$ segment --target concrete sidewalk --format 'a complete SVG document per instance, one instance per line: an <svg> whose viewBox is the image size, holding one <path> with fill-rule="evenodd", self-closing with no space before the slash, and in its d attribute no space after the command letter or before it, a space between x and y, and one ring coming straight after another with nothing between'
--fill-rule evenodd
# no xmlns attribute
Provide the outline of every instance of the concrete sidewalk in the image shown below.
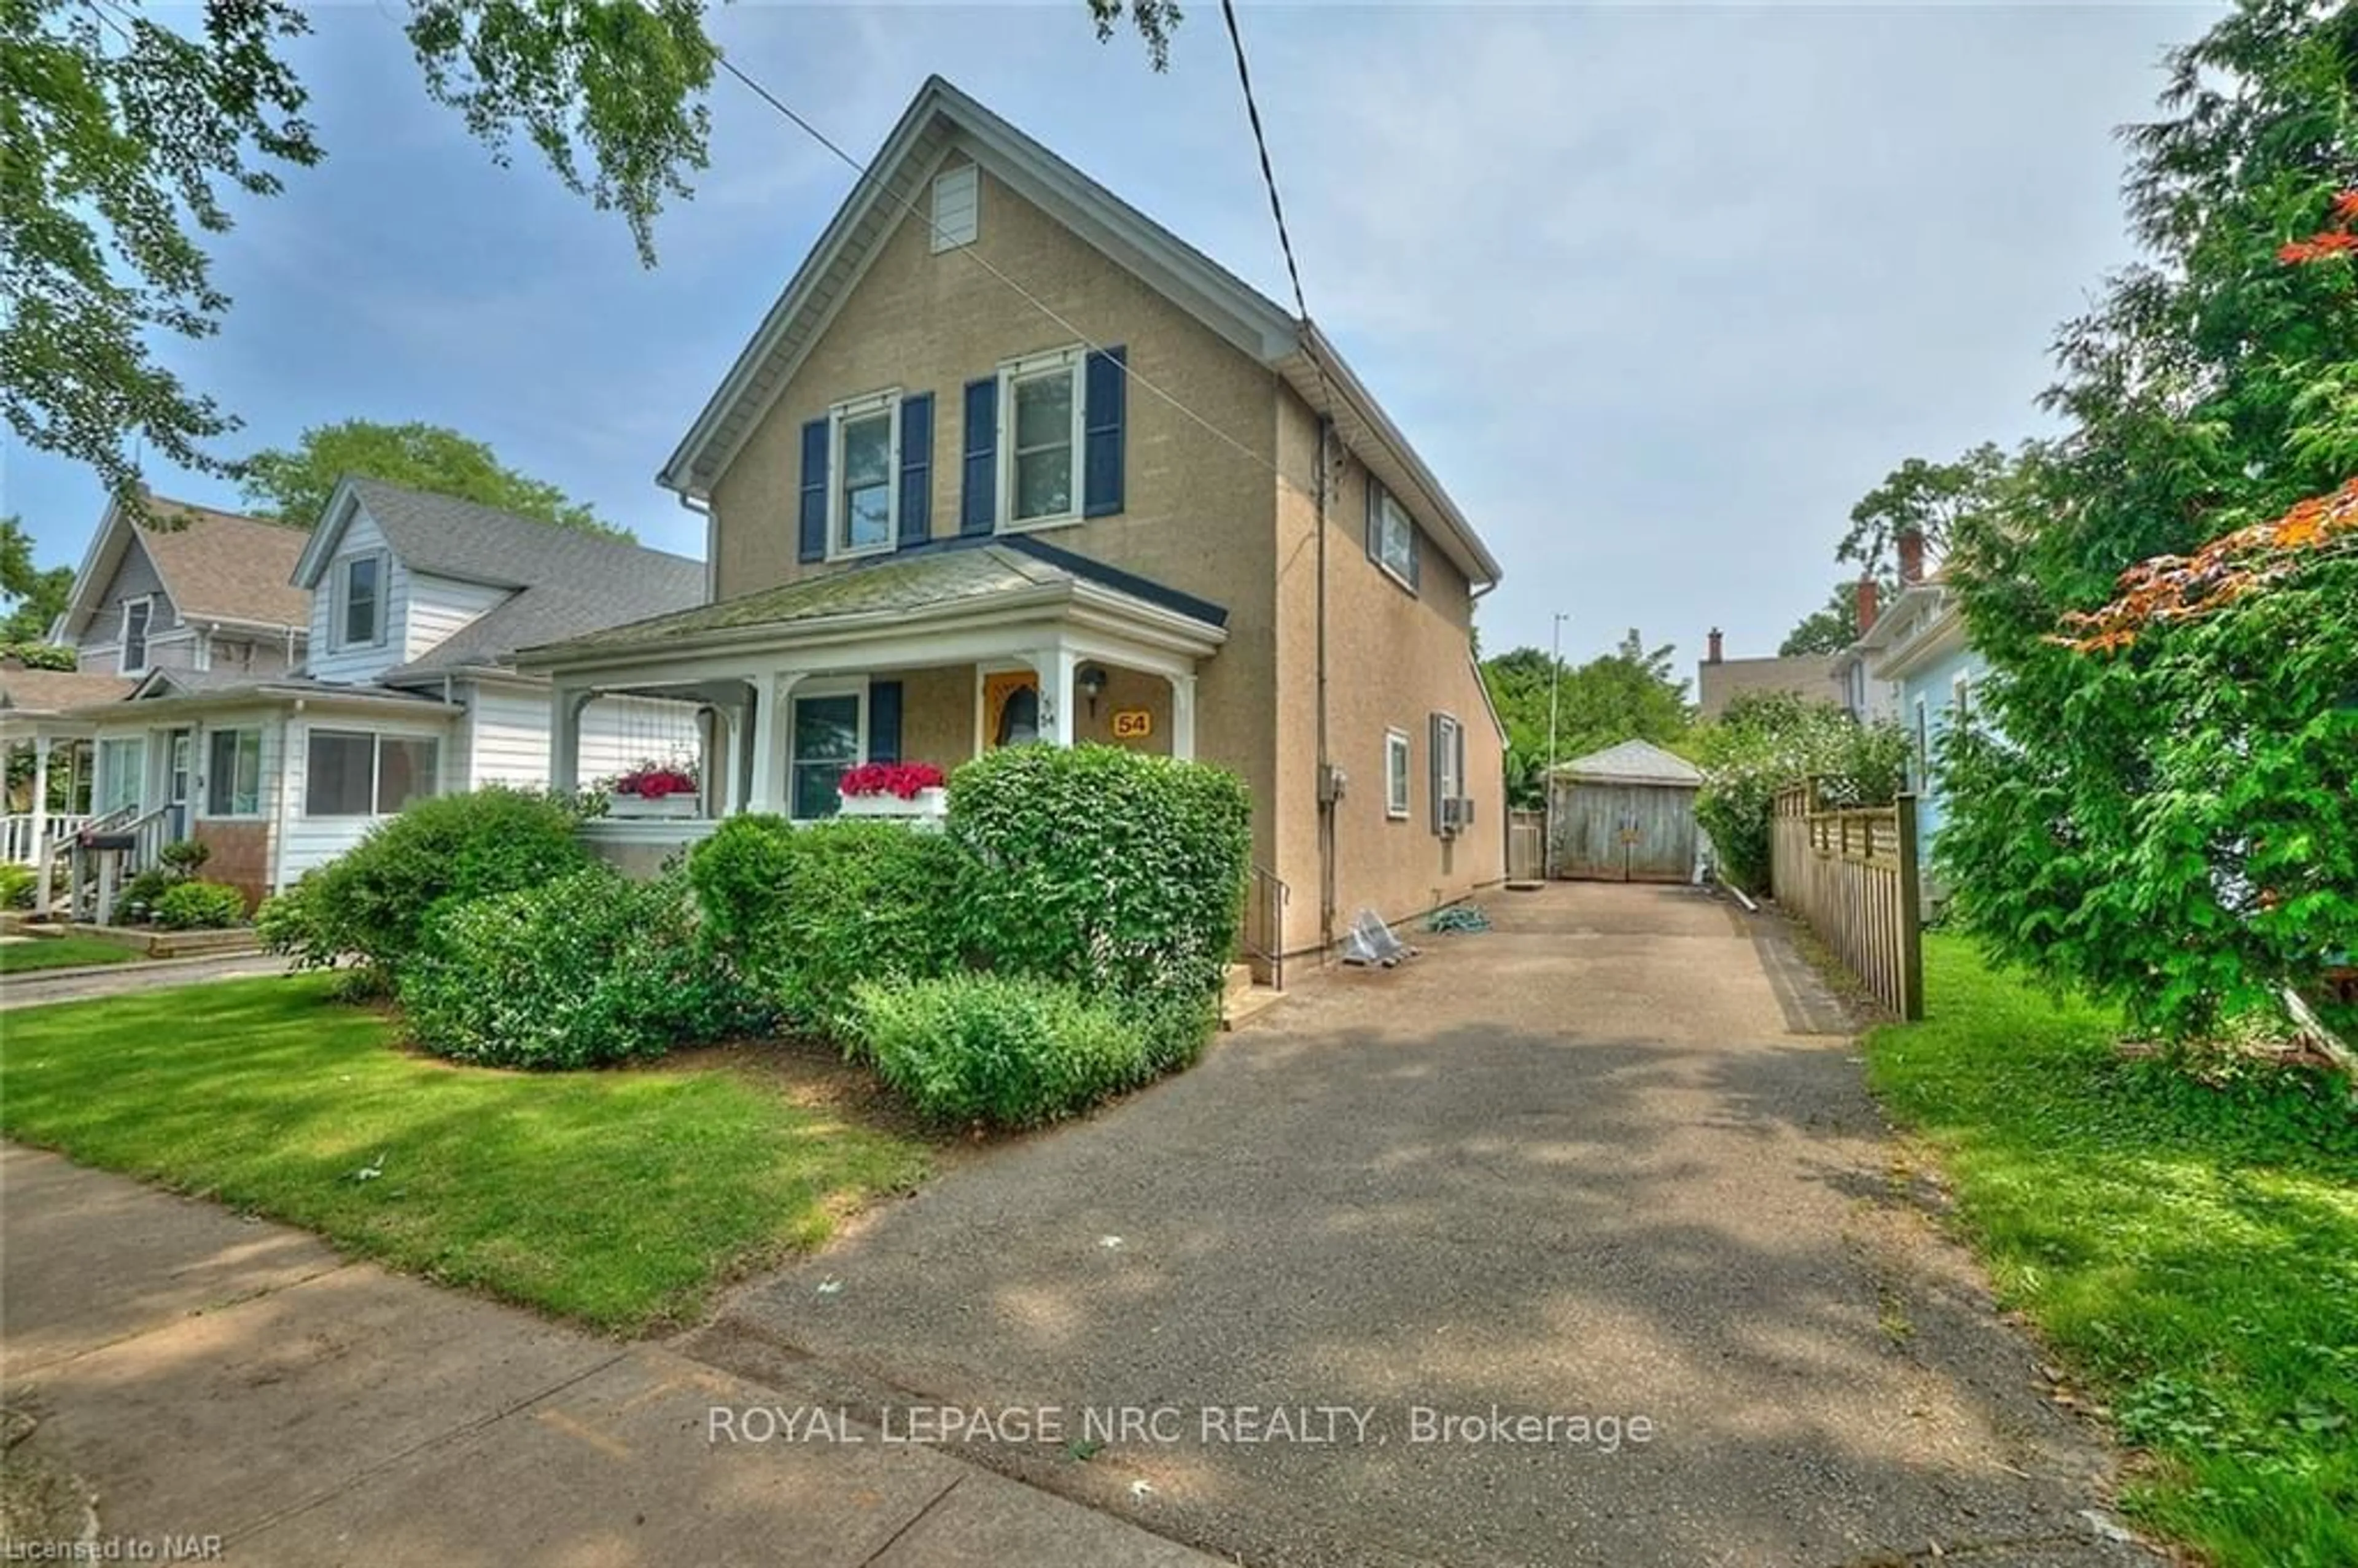
<svg viewBox="0 0 2358 1568"><path fill-rule="evenodd" d="M871 1427L849 1433L862 1442L711 1443L712 1412L799 1403L658 1347L604 1341L534 1316L341 1259L315 1238L15 1146L0 1147L0 1367L6 1407L40 1423L9 1455L11 1470L37 1463L75 1475L95 1496L95 1541L129 1560L198 1552L211 1537L230 1564L774 1564L816 1568L1009 1563L1184 1568L1216 1560L926 1447L884 1444Z"/></svg>
<svg viewBox="0 0 2358 1568"><path fill-rule="evenodd" d="M289 963L286 957L267 954L245 954L223 957L199 957L147 961L126 961L113 965L11 975L0 981L0 1012L21 1008L288 972Z"/></svg>

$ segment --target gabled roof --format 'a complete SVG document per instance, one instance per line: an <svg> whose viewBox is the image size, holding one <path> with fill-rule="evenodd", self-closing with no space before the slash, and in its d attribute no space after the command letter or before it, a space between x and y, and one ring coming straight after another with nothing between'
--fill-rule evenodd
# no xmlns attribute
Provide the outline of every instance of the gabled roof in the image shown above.
<svg viewBox="0 0 2358 1568"><path fill-rule="evenodd" d="M330 682L301 675L255 676L241 671L155 670L138 680L122 683L132 687L120 700L139 704L140 713L210 712L232 707L338 704L371 708L392 706L428 714L456 711L455 706L431 696L375 684ZM76 717L103 720L114 712L113 703L84 704Z"/></svg>
<svg viewBox="0 0 2358 1568"><path fill-rule="evenodd" d="M1500 568L1460 510L1315 323L1297 318L936 74L927 79L660 473L658 481L683 495L705 497L899 224L921 201L925 183L948 152L960 152L1239 350L1283 378L1314 410L1333 419L1343 442L1427 525L1435 541L1476 586L1498 580ZM1011 307L1028 309L1011 289Z"/></svg>
<svg viewBox="0 0 2358 1568"><path fill-rule="evenodd" d="M899 622L925 616L1001 608L1012 601L1050 600L1083 588L1184 617L1216 638L1224 633L1228 613L1225 608L1027 536L948 539L899 552L853 568L534 649L525 663L542 665L660 644L674 650L684 643L732 640L733 635L882 620Z"/></svg>
<svg viewBox="0 0 2358 1568"><path fill-rule="evenodd" d="M54 713L82 706L118 699L129 694L137 683L134 678L93 673L12 668L0 669L0 709L21 713Z"/></svg>
<svg viewBox="0 0 2358 1568"><path fill-rule="evenodd" d="M424 654L386 674L389 681L507 665L515 650L694 606L705 598L705 567L694 559L564 527L471 502L359 477L341 481L319 532L296 569L298 582L316 588L355 508L364 509L408 571L511 590L511 596Z"/></svg>
<svg viewBox="0 0 2358 1568"><path fill-rule="evenodd" d="M306 528L150 495L146 507L165 525L135 524L119 503L110 503L76 579L74 589L59 624L59 634L69 642L81 635L129 550L138 548L146 554L182 622L220 622L275 631L308 629L308 594L290 584L291 572L309 536Z"/></svg>
<svg viewBox="0 0 2358 1568"><path fill-rule="evenodd" d="M1633 739L1555 766L1553 774L1583 782L1653 784L1698 789L1705 780L1702 770L1688 761L1644 740Z"/></svg>

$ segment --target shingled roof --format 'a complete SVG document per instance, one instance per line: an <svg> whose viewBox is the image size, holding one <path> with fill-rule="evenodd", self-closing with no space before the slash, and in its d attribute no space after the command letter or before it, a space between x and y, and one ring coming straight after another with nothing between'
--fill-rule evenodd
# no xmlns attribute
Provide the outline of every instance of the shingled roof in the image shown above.
<svg viewBox="0 0 2358 1568"><path fill-rule="evenodd" d="M48 714L124 697L138 684L135 679L103 674L9 667L0 667L0 709L27 714Z"/></svg>
<svg viewBox="0 0 2358 1568"><path fill-rule="evenodd" d="M690 608L704 600L705 575L702 562L465 501L363 478L350 478L343 485L366 509L404 566L413 572L513 589L513 595L444 642L384 676L389 681L509 664L515 650Z"/></svg>
<svg viewBox="0 0 2358 1568"><path fill-rule="evenodd" d="M220 619L281 627L308 627L309 595L291 583L292 572L308 537L308 528L157 498L150 503L160 517L177 522L177 526L139 525L138 536L183 620L200 622Z"/></svg>
<svg viewBox="0 0 2358 1568"><path fill-rule="evenodd" d="M1001 538L952 539L903 550L872 563L580 636L535 652L567 655L627 649L715 633L772 626L787 627L859 616L905 615L984 602L996 597L1088 582L1183 614L1211 627L1226 626L1225 608L1037 540L1017 535Z"/></svg>
<svg viewBox="0 0 2358 1568"><path fill-rule="evenodd" d="M1706 777L1699 767L1644 740L1633 739L1560 764L1552 771L1557 775L1578 781L1699 788Z"/></svg>

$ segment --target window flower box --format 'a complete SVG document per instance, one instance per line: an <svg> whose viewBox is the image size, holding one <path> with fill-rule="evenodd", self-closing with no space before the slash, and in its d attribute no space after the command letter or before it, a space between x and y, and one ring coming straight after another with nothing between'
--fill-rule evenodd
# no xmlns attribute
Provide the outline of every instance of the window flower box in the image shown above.
<svg viewBox="0 0 2358 1568"><path fill-rule="evenodd" d="M860 817L892 817L937 820L946 814L946 792L942 770L926 763L870 763L846 771L838 785L841 816Z"/></svg>
<svg viewBox="0 0 2358 1568"><path fill-rule="evenodd" d="M700 806L700 784L694 771L675 764L644 763L615 779L609 787L608 803L610 816L643 818L652 817L687 818L698 816Z"/></svg>

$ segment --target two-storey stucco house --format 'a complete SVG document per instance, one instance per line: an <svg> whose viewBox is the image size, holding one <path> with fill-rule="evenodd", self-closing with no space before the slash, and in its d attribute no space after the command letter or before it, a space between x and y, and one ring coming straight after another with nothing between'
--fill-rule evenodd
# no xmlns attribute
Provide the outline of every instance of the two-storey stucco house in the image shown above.
<svg viewBox="0 0 2358 1568"><path fill-rule="evenodd" d="M661 472L661 482L708 514L711 601L690 611L526 652L524 664L553 676L560 770L579 703L615 690L689 697L724 714L717 810L763 809L810 820L838 810L838 778L860 762L895 759L947 767L1011 741L1102 741L1226 764L1253 795L1259 951L1303 951L1332 940L1361 907L1397 919L1503 879L1503 740L1472 659L1471 611L1499 569L1470 523L1326 339L938 77L924 86Z"/></svg>
<svg viewBox="0 0 2358 1568"><path fill-rule="evenodd" d="M194 838L212 849L204 874L260 898L353 846L375 823L421 797L498 783L542 788L550 781L547 677L514 666L517 647L699 602L703 564L462 501L351 477L340 484L315 530L276 529L287 541L274 568L289 608L300 611L296 667L229 665L149 665L125 696L73 711L95 740L95 816L141 840L128 870L140 870L164 843ZM584 715L578 752L583 781L696 753L698 710L677 702L613 697Z"/></svg>

